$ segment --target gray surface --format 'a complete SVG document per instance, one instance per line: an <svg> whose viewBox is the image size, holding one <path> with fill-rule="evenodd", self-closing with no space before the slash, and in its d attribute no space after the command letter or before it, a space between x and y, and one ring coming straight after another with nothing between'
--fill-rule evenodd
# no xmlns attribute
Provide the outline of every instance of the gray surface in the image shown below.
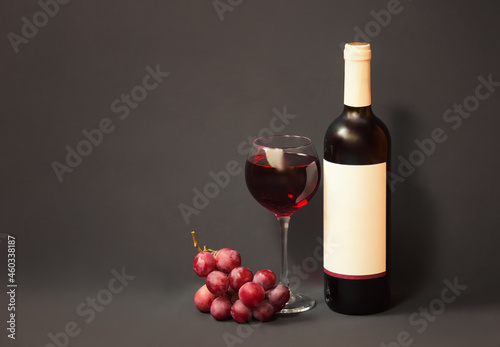
<svg viewBox="0 0 500 347"><path fill-rule="evenodd" d="M10 31L20 34L23 16L30 17L40 9L35 1L5 2L0 5L0 24L4 39L0 42L2 126L1 232L15 234L18 244L18 340L6 339L5 323L1 323L0 345L41 346L51 343L46 334L61 332L68 321L75 321L82 332L70 340L69 346L224 346L223 333L238 334L236 322L217 322L195 310L191 297L201 282L191 270L194 251L188 232L195 229L201 242L213 248L231 247L241 251L244 264L255 271L264 267L279 271L279 235L274 217L251 198L240 172L187 226L179 211L179 203L191 204L194 188L202 189L211 179L208 172L222 170L231 159L242 165L246 157L238 152L238 144L268 126L275 109L296 115L282 132L310 136L321 153L323 133L342 107L343 69L340 42L353 40L355 26L363 28L374 19L370 11L386 8L389 1L245 1L219 19L211 1L73 1L61 7L58 14L15 54L6 36ZM249 346L302 345L375 346L395 340L402 330L414 337L413 346L500 346L500 334L496 330L500 316L498 261L499 228L498 139L500 98L497 90L455 131L442 119L445 111L474 93L480 75L500 81L499 3L494 1L402 1L403 10L373 38L372 84L375 113L384 120L392 134L394 163L416 149L414 140L429 137L434 128L444 128L448 137L405 182L397 183L393 198L393 239L394 307L382 314L368 317L345 317L329 311L321 298L322 272L320 265L301 285L318 299L317 307L306 314L279 319L259 327L242 343ZM290 241L291 263L300 265L312 257L322 230L322 192L292 218ZM60 184L50 165L54 161L64 162L66 145L74 147L84 138L81 130L94 128L107 116L116 127ZM146 67L158 65L171 74L124 120L110 110L111 102L142 82ZM79 304L108 286L112 270L124 268L136 278L87 324L75 311ZM420 334L409 322L410 315L440 296L444 279L455 279L469 287ZM7 295L0 295L0 321L7 321ZM4 292L6 276L5 256L0 257L0 288ZM0 252L5 255L7 245L0 243Z"/></svg>

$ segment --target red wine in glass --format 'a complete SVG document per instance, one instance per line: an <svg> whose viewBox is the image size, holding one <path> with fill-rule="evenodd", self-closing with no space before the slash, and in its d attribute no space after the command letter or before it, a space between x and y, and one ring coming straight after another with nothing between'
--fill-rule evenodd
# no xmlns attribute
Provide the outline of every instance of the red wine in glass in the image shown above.
<svg viewBox="0 0 500 347"><path fill-rule="evenodd" d="M287 135L274 135L259 138L254 141L246 163L245 176L248 189L254 198L262 205L274 213L279 221L281 234L281 270L280 283L289 288L287 252L287 243L290 218L293 213L307 204L317 190L320 180L320 164L315 150L310 139L301 136ZM315 300L303 294L291 292L289 301L279 313L285 314L303 312L315 306Z"/></svg>
<svg viewBox="0 0 500 347"><path fill-rule="evenodd" d="M245 170L247 186L253 197L262 205L277 215L285 216L290 215L294 212L307 204L310 199L315 193L318 187L320 179L319 161L316 157L304 154L296 153L283 153L282 165L277 167L272 166L265 155L255 155L248 158Z"/></svg>

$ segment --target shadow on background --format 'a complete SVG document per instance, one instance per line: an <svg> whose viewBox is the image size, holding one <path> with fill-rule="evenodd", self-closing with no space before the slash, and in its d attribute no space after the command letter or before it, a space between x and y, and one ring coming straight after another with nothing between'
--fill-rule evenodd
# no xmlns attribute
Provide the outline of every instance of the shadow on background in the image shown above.
<svg viewBox="0 0 500 347"><path fill-rule="evenodd" d="M322 260L323 252L323 246L322 242L323 236L323 186L321 183L318 189L314 196L307 205L292 215L289 232L289 237L288 241L289 247L290 278L295 278L296 281L300 281L300 286L323 286L323 264Z"/></svg>
<svg viewBox="0 0 500 347"><path fill-rule="evenodd" d="M424 182L426 161L420 166L415 168L412 174L403 178L405 182L395 182L392 194L391 225L392 307L397 306L418 293L426 283L430 281L436 275L437 249L436 229L437 217L431 193ZM401 176L399 155L408 160L411 152L418 149L413 141L422 135L420 117L407 108L397 107L389 112L391 128L392 148L392 163L391 172Z"/></svg>

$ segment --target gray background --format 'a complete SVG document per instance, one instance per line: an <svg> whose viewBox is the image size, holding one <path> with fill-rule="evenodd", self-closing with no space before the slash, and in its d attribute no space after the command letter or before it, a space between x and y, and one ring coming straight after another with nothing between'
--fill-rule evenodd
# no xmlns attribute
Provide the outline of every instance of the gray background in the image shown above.
<svg viewBox="0 0 500 347"><path fill-rule="evenodd" d="M62 332L67 321L75 321L82 332L69 340L69 346L225 346L223 334L245 337L234 345L263 346L294 345L379 346L381 342L395 341L401 330L410 333L413 346L500 346L499 257L498 168L500 90L494 92L454 131L443 119L443 112L473 95L480 75L500 82L499 1L401 1L402 11L371 37L373 108L392 133L394 166L416 149L415 140L428 138L435 128L442 128L449 137L393 192L393 307L384 313L366 317L348 317L331 312L323 302L321 263L300 286L319 301L314 310L261 325L249 333L232 321L217 322L195 309L191 298L202 282L192 271L193 249L189 231L196 229L200 242L214 248L231 247L240 251L244 264L254 271L264 267L279 271L279 231L274 216L255 202L246 189L243 173L232 177L230 182L187 226L179 211L179 203L192 204L193 188L201 189L212 180L208 173L222 171L231 159L243 165L246 158L238 152L238 144L268 126L275 109L296 115L283 132L307 135L321 154L324 131L343 108L343 63L340 42L354 40L355 26L363 30L374 18L370 11L386 9L389 1L244 1L219 18L211 1L69 1L16 55L6 35L10 32L21 34L22 17L31 18L40 8L36 1L5 1L0 6L0 53L2 124L1 232L17 236L17 340L6 339L7 295L0 295L0 345L41 346L51 343L46 334ZM293 216L290 233L290 263L300 265L312 256L322 234L322 194L320 190L310 204ZM59 184L50 163L64 162L67 144L74 148L83 138L82 129L94 129L105 116L117 127ZM171 73L124 121L110 109L111 102L141 83L148 65ZM411 314L440 296L444 280L456 278L468 288L420 333L408 323ZM87 324L75 311L78 305L107 287L113 269L123 269L136 278ZM6 286L6 242L0 243L0 293Z"/></svg>

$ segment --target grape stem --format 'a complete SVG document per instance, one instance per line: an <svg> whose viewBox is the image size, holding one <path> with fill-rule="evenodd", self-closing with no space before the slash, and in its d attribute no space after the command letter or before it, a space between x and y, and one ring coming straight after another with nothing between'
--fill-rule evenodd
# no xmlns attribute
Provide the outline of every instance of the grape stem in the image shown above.
<svg viewBox="0 0 500 347"><path fill-rule="evenodd" d="M192 231L191 233L193 240L194 244L195 245L193 246L197 248L199 252L203 252L203 251L200 247L197 240L196 236L195 231ZM206 245L205 248L206 250Z"/></svg>
<svg viewBox="0 0 500 347"><path fill-rule="evenodd" d="M192 231L191 234L193 239L194 245L194 247L198 249L198 252L207 252L214 253L214 257L216 254L217 253L213 250L208 248L207 247L205 244L203 251L201 248L198 243L196 236L195 231Z"/></svg>

